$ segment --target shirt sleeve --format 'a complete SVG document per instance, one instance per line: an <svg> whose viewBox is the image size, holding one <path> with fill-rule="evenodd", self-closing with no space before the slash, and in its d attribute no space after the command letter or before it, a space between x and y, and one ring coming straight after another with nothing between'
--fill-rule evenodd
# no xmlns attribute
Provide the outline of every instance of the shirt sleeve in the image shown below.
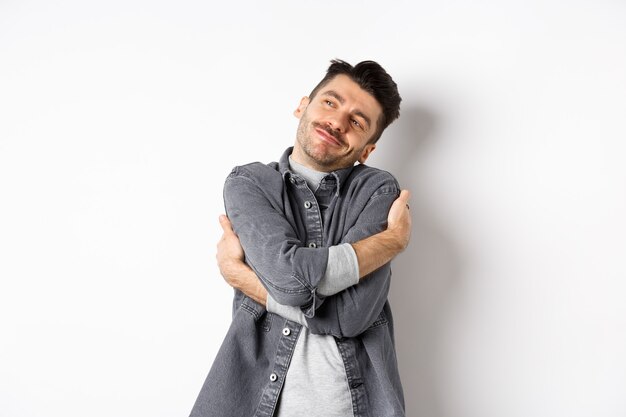
<svg viewBox="0 0 626 417"><path fill-rule="evenodd" d="M328 262L329 251L327 247L309 248L298 237L294 228L287 218L282 192L264 192L265 188L282 190L282 177L262 179L267 182L275 180L277 184L265 184L262 188L257 185L257 179L245 169L238 167L233 170L226 180L224 188L224 200L226 213L230 220L244 250L246 263L251 267L274 300L283 305L302 307L306 315L314 315L317 307L322 303L324 296L317 293L317 287L325 274Z"/></svg>
<svg viewBox="0 0 626 417"><path fill-rule="evenodd" d="M357 256L352 245L348 243L330 247L329 250L328 263L324 277L320 281L318 288L318 293L327 296L333 295L359 282L359 268ZM266 307L267 311L296 322L307 327L306 319L300 308L291 306L282 305L278 303L268 294Z"/></svg>

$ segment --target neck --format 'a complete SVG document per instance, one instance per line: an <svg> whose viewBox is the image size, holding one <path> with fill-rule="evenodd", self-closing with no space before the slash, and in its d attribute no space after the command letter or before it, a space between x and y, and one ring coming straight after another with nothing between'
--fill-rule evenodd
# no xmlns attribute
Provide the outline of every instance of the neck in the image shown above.
<svg viewBox="0 0 626 417"><path fill-rule="evenodd" d="M303 166L316 171L323 172L329 172L326 167L321 166L314 160L304 153L299 146L295 145L290 157L292 160Z"/></svg>

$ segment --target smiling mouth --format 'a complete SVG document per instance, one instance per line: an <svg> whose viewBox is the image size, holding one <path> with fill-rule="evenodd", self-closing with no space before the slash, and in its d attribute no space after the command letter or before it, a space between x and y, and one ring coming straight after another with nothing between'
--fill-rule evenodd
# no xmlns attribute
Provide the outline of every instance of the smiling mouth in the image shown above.
<svg viewBox="0 0 626 417"><path fill-rule="evenodd" d="M316 125L315 130L319 137L326 142L338 147L342 146L342 141L339 139L322 127L317 126Z"/></svg>

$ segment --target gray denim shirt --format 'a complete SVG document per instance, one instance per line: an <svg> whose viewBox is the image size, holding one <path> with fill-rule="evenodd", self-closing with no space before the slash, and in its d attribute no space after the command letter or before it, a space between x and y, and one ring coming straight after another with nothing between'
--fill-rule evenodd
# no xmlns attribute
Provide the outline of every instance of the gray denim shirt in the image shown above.
<svg viewBox="0 0 626 417"><path fill-rule="evenodd" d="M224 183L224 199L226 212L244 248L247 263L255 272L271 296L280 304L300 307L305 316L310 333L334 336L346 370L355 417L385 417L405 416L403 394L397 367L391 310L387 299L391 275L390 264L384 265L354 285L337 294L325 297L317 292L317 285L324 275L330 246L356 242L385 229L388 210L401 191L395 178L387 172L364 165L358 165L329 173L321 182L316 194L325 193L331 197L322 220L316 197L302 178L290 171L288 161L292 148L288 148L278 163L263 164L258 162L234 168ZM221 416L270 417L274 414L301 325L272 313L240 292L235 290L232 323L191 412L191 417Z"/></svg>

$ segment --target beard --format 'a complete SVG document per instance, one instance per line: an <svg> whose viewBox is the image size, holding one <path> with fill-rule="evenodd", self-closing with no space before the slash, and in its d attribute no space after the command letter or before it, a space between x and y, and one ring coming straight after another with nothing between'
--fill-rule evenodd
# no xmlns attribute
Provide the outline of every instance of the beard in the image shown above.
<svg viewBox="0 0 626 417"><path fill-rule="evenodd" d="M363 149L352 149L351 151L347 145L347 141L343 135L320 123L309 120L305 111L300 120L298 127L296 140L301 149L303 154L308 158L311 165L315 165L315 169L319 171L328 172L351 166L357 161ZM315 133L315 129L321 129L333 137L340 144L339 148L320 141L319 139L314 137Z"/></svg>

